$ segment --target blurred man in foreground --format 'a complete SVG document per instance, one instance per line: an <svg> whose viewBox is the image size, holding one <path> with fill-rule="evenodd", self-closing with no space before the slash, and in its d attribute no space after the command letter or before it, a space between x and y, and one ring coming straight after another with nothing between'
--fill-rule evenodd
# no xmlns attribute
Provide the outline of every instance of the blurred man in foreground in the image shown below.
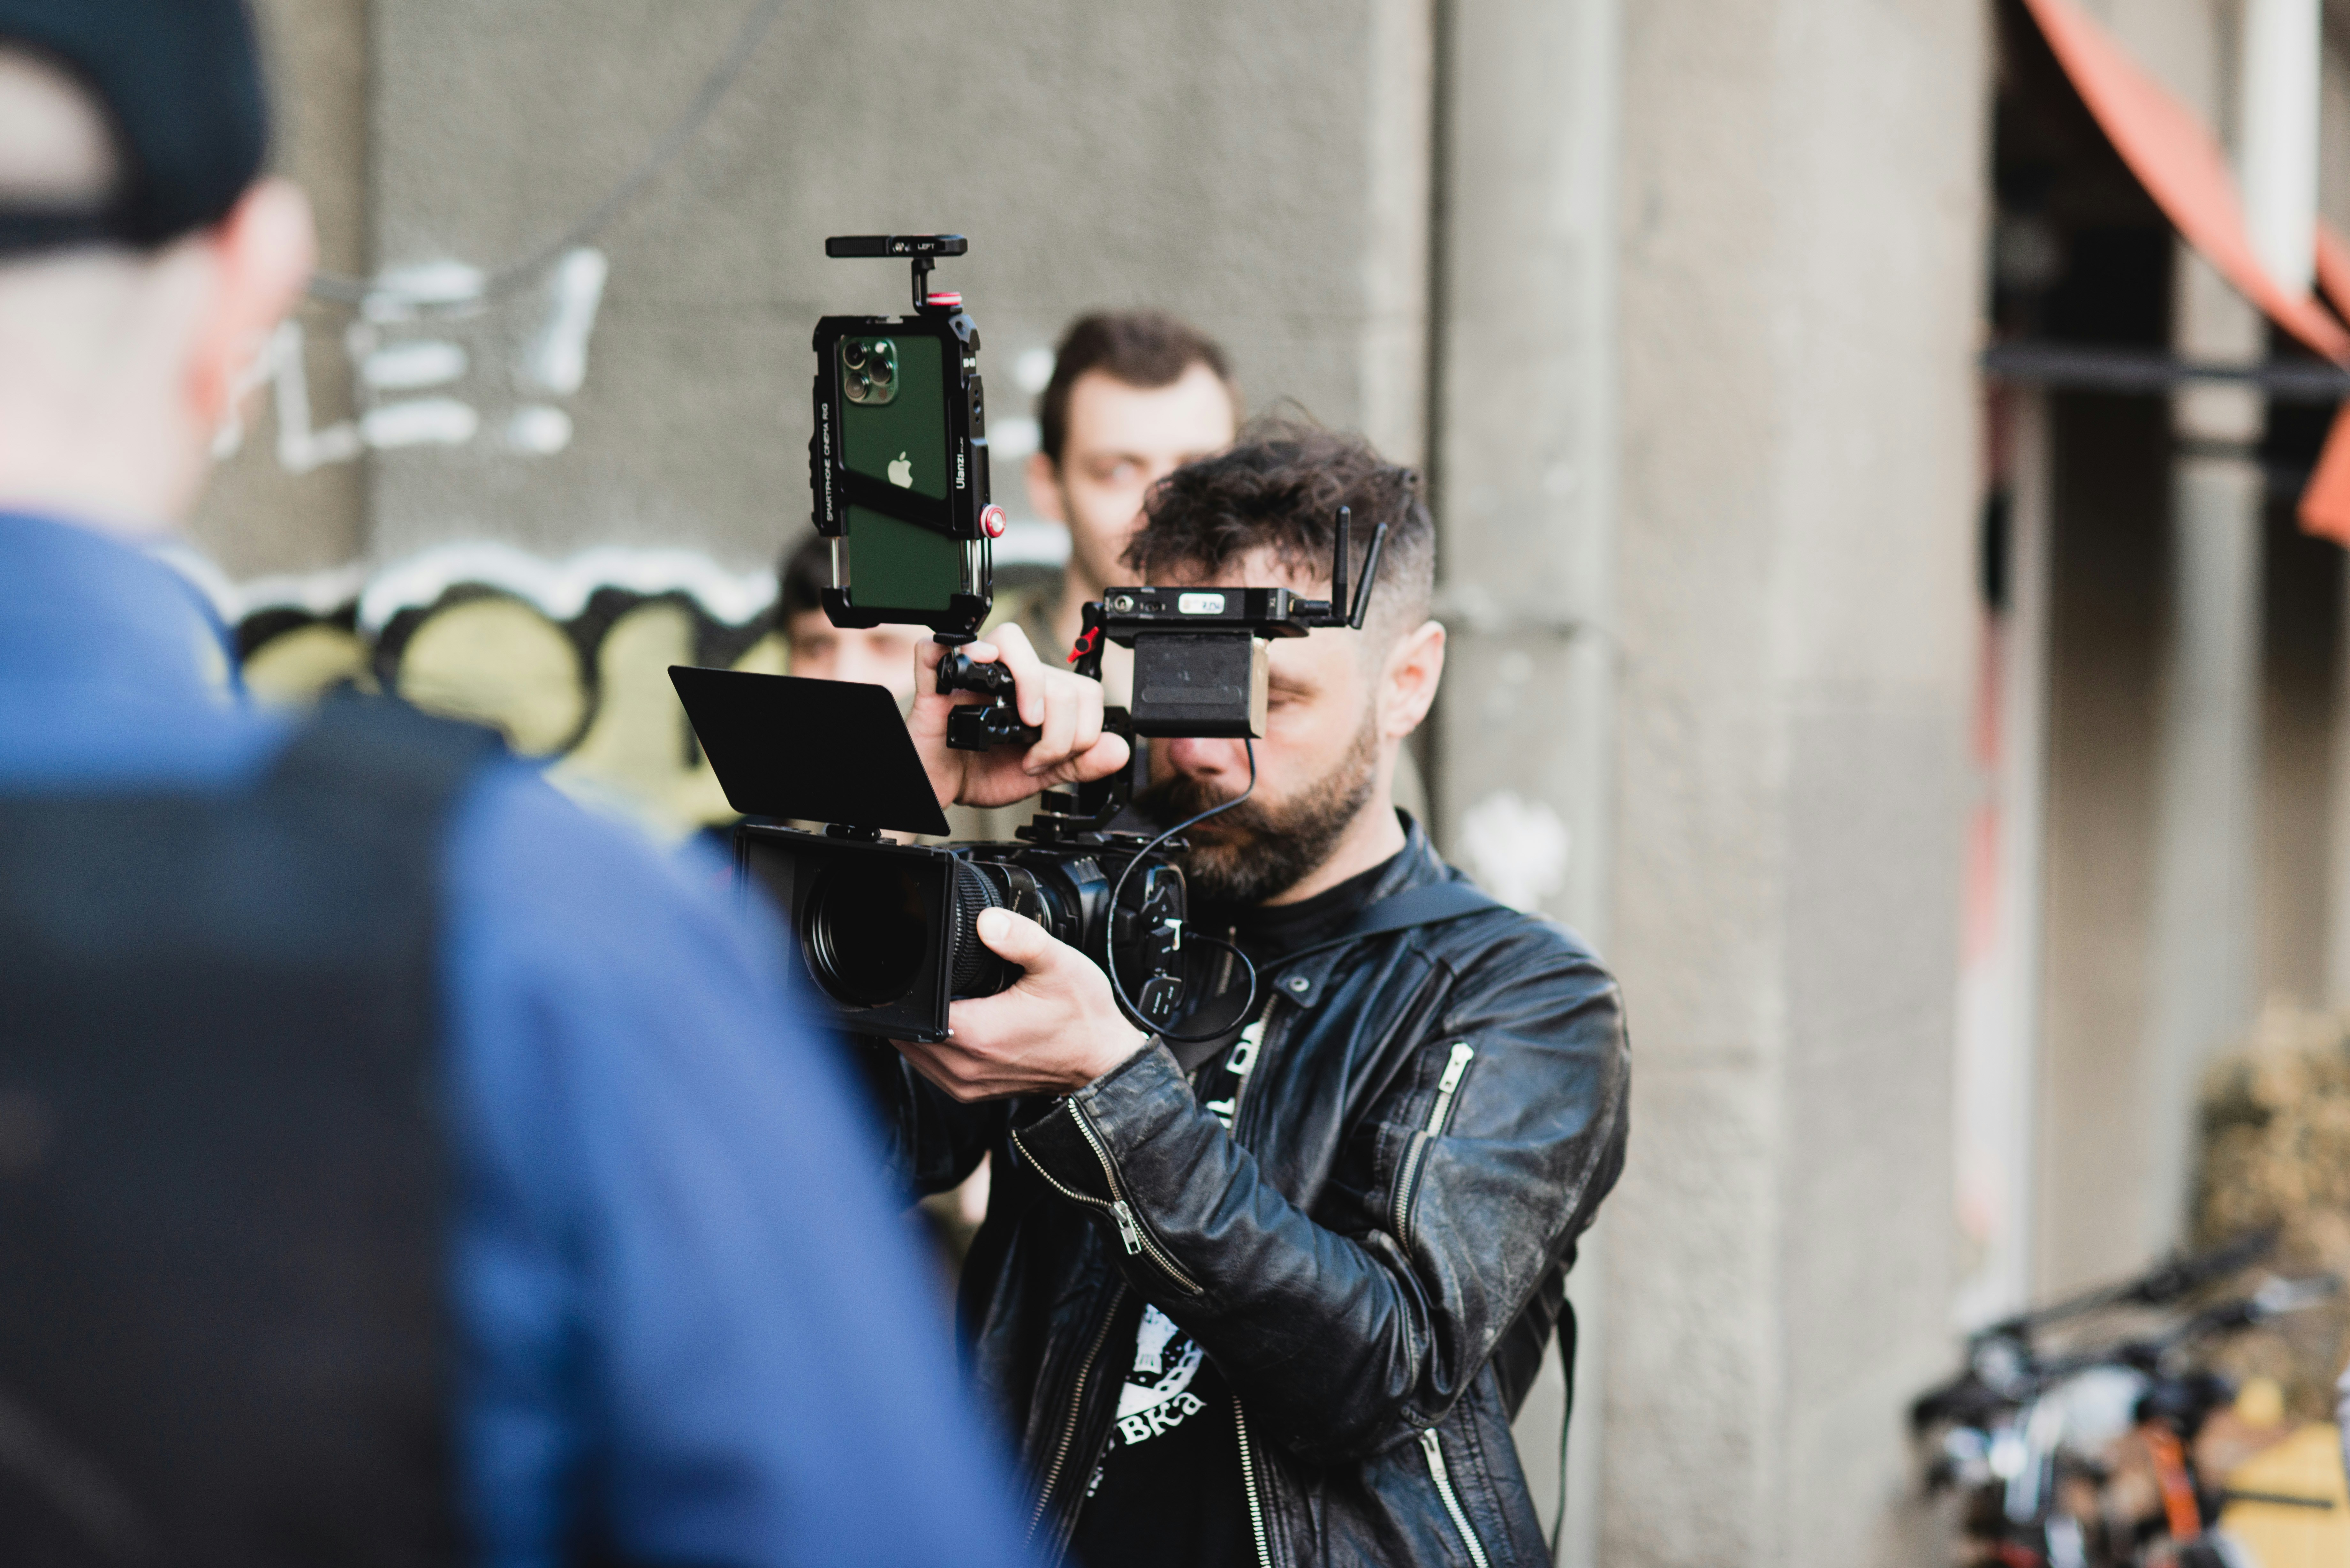
<svg viewBox="0 0 2350 1568"><path fill-rule="evenodd" d="M866 1053L897 1130L896 1153L918 1188L943 1189L991 1152L997 1176L961 1286L977 1377L1023 1439L1036 1540L1093 1568L1531 1563L1549 1557L1509 1429L1561 1316L1576 1241L1623 1167L1629 1061L1616 983L1578 938L1476 893L1391 799L1401 743L1427 714L1442 671L1445 629L1429 617L1436 544L1417 477L1351 438L1276 425L1164 479L1126 556L1137 581L1178 587L1275 586L1327 597L1336 505L1352 507L1357 583L1373 528L1388 529L1367 625L1272 640L1264 738L1157 741L1142 805L1168 826L1236 802L1185 830L1191 941L1217 938L1247 955L1261 980L1252 1002L1241 971L1166 1039L1145 1033L1121 1010L1101 969L1031 920L997 908L976 918L980 940L1025 972L1003 993L952 1003L949 1039ZM908 721L942 802L993 780L943 742L953 699L923 692Z"/></svg>
<svg viewBox="0 0 2350 1568"><path fill-rule="evenodd" d="M218 698L220 644L186 585L139 547L188 514L237 380L306 281L313 237L301 194L263 177L264 104L247 22L235 0L0 0L0 1541L9 1562L548 1564L559 1562L1011 1563L1018 1549L987 1449L957 1400L920 1265L873 1184L852 1085L785 1020L770 929L749 929L646 846L578 814L474 730L350 703L296 730Z"/></svg>

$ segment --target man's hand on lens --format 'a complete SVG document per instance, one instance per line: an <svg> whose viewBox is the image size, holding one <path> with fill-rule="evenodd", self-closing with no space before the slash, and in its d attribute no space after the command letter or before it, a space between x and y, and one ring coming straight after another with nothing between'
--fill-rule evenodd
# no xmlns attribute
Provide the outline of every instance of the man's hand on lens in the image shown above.
<svg viewBox="0 0 2350 1568"><path fill-rule="evenodd" d="M907 723L941 805L1002 806L1023 801L1048 787L1087 782L1109 775L1126 765L1131 753L1124 737L1103 733L1103 701L1100 682L1043 664L1019 628L1008 625L962 649L976 663L1002 662L1014 676L1016 705L1022 722L1041 727L1040 740L1024 753L1006 745L983 753L954 750L947 745L948 717L955 706L983 701L975 693L939 693L936 667L949 650L935 642L923 642L917 655L917 695Z"/></svg>
<svg viewBox="0 0 2350 1568"><path fill-rule="evenodd" d="M994 996L954 1002L950 1012L951 1039L935 1044L893 1042L918 1070L952 1097L966 1102L1027 1094L1063 1094L1080 1087L1119 1065L1148 1044L1149 1036L1127 1020L1114 1000L1107 976L1081 952L1054 939L1039 924L1007 910L989 909L978 917L977 932L991 950L1025 970L1019 982Z"/></svg>

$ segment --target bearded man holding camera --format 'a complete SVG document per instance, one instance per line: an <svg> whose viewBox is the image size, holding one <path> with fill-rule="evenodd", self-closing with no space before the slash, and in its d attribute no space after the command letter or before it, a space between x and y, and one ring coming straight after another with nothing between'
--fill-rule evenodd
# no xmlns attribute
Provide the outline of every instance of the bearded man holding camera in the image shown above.
<svg viewBox="0 0 2350 1568"><path fill-rule="evenodd" d="M1435 538L1418 478L1355 439L1291 425L1259 425L1227 452L1180 469L1157 487L1127 561L1139 580L1168 587L1270 584L1327 596L1336 509L1349 506L1361 537L1386 524L1368 623L1274 641L1263 738L1159 741L1139 805L1169 825L1248 793L1186 833L1192 930L1233 945L1257 971L1253 1006L1240 963L1185 1023L1229 1019L1222 1037L1176 1044L1134 1026L1093 961L1008 909L980 916L981 940L1026 971L1007 992L953 1003L948 1040L868 1052L909 1184L923 1192L951 1188L992 1153L995 1173L987 1218L963 1268L962 1309L976 1379L1003 1413L1031 1475L1030 1538L1045 1552L1088 1564L1498 1564L1549 1561L1509 1428L1561 1317L1576 1241L1623 1167L1629 1061L1616 983L1576 936L1479 895L1391 801L1399 750L1429 712L1441 674L1446 633L1430 616ZM1102 732L1097 687L1044 669L1015 631L973 656L1003 658L1045 740L1019 762L947 749L948 697L927 680L909 722L940 798L998 805L1014 765L1091 776L1123 764L1126 741Z"/></svg>

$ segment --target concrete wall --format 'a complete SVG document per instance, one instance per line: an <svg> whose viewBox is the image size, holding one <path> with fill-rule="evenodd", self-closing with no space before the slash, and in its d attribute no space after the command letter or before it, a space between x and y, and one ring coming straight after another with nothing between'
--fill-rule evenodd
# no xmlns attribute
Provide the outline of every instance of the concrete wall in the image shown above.
<svg viewBox="0 0 2350 1568"><path fill-rule="evenodd" d="M1669 0L1627 10L1622 260L1624 425L1618 611L1623 639L1614 948L1633 1007L1635 1159L1611 1218L1607 1560L1629 1563L1917 1563L1901 1403L1945 1361L1953 1260L1948 1090L1957 956L1958 828L1976 478L1972 367L1985 192L1985 15L1972 5Z"/></svg>
<svg viewBox="0 0 2350 1568"><path fill-rule="evenodd" d="M2168 636L2168 410L2154 400L2073 395L2054 400L2054 600L2051 650L2047 995L2042 1061L2035 1284L2043 1296L2127 1272L2139 1264L2149 1113L2140 1063L2146 1026L2161 660Z"/></svg>
<svg viewBox="0 0 2350 1568"><path fill-rule="evenodd" d="M271 61L276 96L275 167L307 191L319 225L321 265L348 274L367 271L370 254L367 207L368 0L262 0L256 7ZM236 578L339 566L361 555L366 545L363 462L290 472L278 458L273 416L265 414L251 439L221 469L192 528L192 539ZM348 311L314 303L300 317L313 345L308 366L322 422L343 419L350 410L348 378L339 339Z"/></svg>
<svg viewBox="0 0 2350 1568"><path fill-rule="evenodd" d="M1606 952L1612 938L1614 706L1619 669L1614 574L1618 464L1617 268L1623 6L1616 0L1452 0L1442 37L1432 469L1442 543L1440 613L1450 629L1446 703L1438 717L1441 842L1491 889L1566 919ZM1585 1242L1568 1290L1578 1322L1575 1423L1568 1451L1568 1520L1559 1560L1580 1567L1600 1561L1609 1332L1606 1282L1612 1227L1607 1219ZM1563 1381L1547 1371L1519 1417L1519 1447L1545 1518L1555 1501Z"/></svg>
<svg viewBox="0 0 2350 1568"><path fill-rule="evenodd" d="M2158 1081L2148 1044L2158 1021L2153 993L2168 671L2174 616L2170 409L2160 399L2066 393L2051 398L2053 535L2045 978L2034 1168L2034 1295L2043 1298L2142 1267L2156 1220L2182 1212L2153 1197L2163 1149L2181 1147L2156 1130L2176 1089ZM2055 336L2102 335L2149 352L2170 347L2179 261L2156 213L2126 198L2098 202L2085 222L2101 231L2094 255L2085 240L2074 258L2092 286L2070 290L2074 316L2055 325ZM2133 55L2211 127L2227 123L2227 33L2210 0L2110 0L2094 8Z"/></svg>
<svg viewBox="0 0 2350 1568"><path fill-rule="evenodd" d="M1361 426L1402 455L1416 456L1422 422L1429 27L1426 0L1130 8L1049 0L962 7L880 0L855 6L788 5L697 147L603 239L613 268L583 390L567 403L577 438L560 456L533 459L499 450L498 421L518 398L507 369L538 307L529 296L456 329L474 349L485 436L464 450L383 453L371 476L372 548L380 557L484 535L548 551L580 542L694 545L739 568L768 558L805 525L809 326L824 311L902 309L907 277L897 265L823 258L827 234L951 229L972 236L972 256L941 270L982 323L998 416L1023 411L1008 371L1085 307L1147 304L1177 309L1229 344L1253 403L1292 398L1330 424ZM385 265L453 259L490 267L525 253L591 205L680 112L743 18L741 0L684 0L657 8L607 0L535 0L490 7L458 0L376 0L373 223Z"/></svg>
<svg viewBox="0 0 2350 1568"><path fill-rule="evenodd" d="M2330 806L2342 632L2343 565L2341 546L2299 532L2290 495L2272 495L2266 507L2262 626L2264 670L2262 733L2257 997L2311 1007L2324 1002L2330 904Z"/></svg>

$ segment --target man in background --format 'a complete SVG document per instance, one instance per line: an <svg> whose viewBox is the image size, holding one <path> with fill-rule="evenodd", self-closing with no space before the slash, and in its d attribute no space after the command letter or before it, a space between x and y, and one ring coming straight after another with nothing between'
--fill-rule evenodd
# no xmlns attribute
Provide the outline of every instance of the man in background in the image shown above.
<svg viewBox="0 0 2350 1568"><path fill-rule="evenodd" d="M830 541L811 534L786 556L780 577L777 620L788 650L788 673L796 676L883 685L892 691L902 708L910 702L914 686L916 649L929 638L922 627L889 624L862 628L835 628L822 608L822 590L831 586Z"/></svg>
<svg viewBox="0 0 2350 1568"><path fill-rule="evenodd" d="M1081 632L1081 607L1126 576L1121 559L1139 524L1149 488L1177 468L1230 445L1239 426L1240 399L1223 349L1205 335L1162 311L1091 313L1071 325L1057 348L1054 372L1039 400L1039 451L1029 458L1025 475L1032 508L1038 516L1066 525L1070 553L1062 579L1039 592L1000 597L994 622L1017 621L1038 650L1051 659L1066 653ZM1126 701L1129 657L1122 648L1105 650L1104 683L1111 702Z"/></svg>
<svg viewBox="0 0 2350 1568"><path fill-rule="evenodd" d="M265 176L265 110L249 22L237 0L0 0L0 1540L11 1563L1013 1563L1021 1555L987 1445L961 1403L924 1273L874 1183L855 1088L785 1014L779 936L622 831L582 815L477 732L383 705L341 704L298 728L230 703L213 677L224 651L190 587L146 550L189 514L244 372L306 284L314 242L302 194Z"/></svg>

